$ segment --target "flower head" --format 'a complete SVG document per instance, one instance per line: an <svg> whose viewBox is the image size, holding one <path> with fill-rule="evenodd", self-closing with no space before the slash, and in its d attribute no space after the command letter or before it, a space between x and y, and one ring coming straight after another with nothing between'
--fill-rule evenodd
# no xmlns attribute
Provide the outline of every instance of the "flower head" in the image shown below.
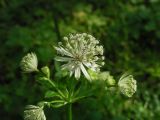
<svg viewBox="0 0 160 120"><path fill-rule="evenodd" d="M129 97L130 97L135 93L137 89L136 80L134 80L133 76L128 74L124 74L124 76L123 74L118 83L118 86L121 92L125 95Z"/></svg>
<svg viewBox="0 0 160 120"><path fill-rule="evenodd" d="M43 107L36 106L32 105L27 105L29 106L26 106L24 113L24 120L46 120L45 113L44 115Z"/></svg>
<svg viewBox="0 0 160 120"><path fill-rule="evenodd" d="M41 70L46 77L49 78L50 78L50 70L48 66L45 66L41 68Z"/></svg>
<svg viewBox="0 0 160 120"><path fill-rule="evenodd" d="M58 46L59 47L55 47L59 56L56 57L57 62L58 61L65 62L65 63L66 64L62 65L62 69L67 69L70 73L70 75L74 74L76 79L79 79L81 75L81 71L83 73L85 77L89 80L91 80L91 78L86 69L87 68L88 70L88 68L94 71L99 71L101 66L105 65L104 64L103 59L104 61L103 51L104 53L103 46L99 45L99 41L91 35L84 33L81 34L71 34L67 37L64 37L64 44L63 44L60 42Z"/></svg>
<svg viewBox="0 0 160 120"><path fill-rule="evenodd" d="M30 72L38 71L37 66L38 66L38 62L37 57L35 53L28 53L27 55L23 57L20 65L22 70L25 72L29 73Z"/></svg>

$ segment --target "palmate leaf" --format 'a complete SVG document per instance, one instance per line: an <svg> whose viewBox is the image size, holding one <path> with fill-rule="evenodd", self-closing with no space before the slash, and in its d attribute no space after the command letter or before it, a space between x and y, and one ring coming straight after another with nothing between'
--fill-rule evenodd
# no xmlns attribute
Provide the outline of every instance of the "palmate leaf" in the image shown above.
<svg viewBox="0 0 160 120"><path fill-rule="evenodd" d="M90 86L88 89L88 86L86 86L83 84L79 86L78 89L76 89L72 97L72 102L75 102L84 98L85 98L89 97L93 95L93 90Z"/></svg>

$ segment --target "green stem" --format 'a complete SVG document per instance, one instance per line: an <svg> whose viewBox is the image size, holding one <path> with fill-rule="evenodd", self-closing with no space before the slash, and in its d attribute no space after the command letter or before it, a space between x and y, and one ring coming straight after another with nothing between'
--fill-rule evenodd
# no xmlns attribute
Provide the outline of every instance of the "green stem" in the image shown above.
<svg viewBox="0 0 160 120"><path fill-rule="evenodd" d="M64 99L65 97L63 94L56 86L49 78L48 81L57 91Z"/></svg>
<svg viewBox="0 0 160 120"><path fill-rule="evenodd" d="M67 107L68 107L68 120L72 120L72 103L69 103Z"/></svg>

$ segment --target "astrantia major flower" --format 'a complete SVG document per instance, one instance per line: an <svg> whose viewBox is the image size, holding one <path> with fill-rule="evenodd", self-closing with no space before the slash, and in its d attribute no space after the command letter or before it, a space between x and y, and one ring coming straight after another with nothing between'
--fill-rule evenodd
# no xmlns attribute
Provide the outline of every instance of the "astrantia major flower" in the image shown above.
<svg viewBox="0 0 160 120"><path fill-rule="evenodd" d="M45 113L44 115L43 107L36 106L32 105L27 105L29 106L26 106L24 113L24 120L46 120Z"/></svg>
<svg viewBox="0 0 160 120"><path fill-rule="evenodd" d="M134 80L133 76L128 74L124 74L124 76L123 74L118 83L118 86L121 92L125 95L129 97L130 97L136 92L137 88L136 80Z"/></svg>
<svg viewBox="0 0 160 120"><path fill-rule="evenodd" d="M104 64L103 60L104 60L103 52L104 52L103 46L99 45L99 41L91 35L84 33L80 34L71 34L67 37L64 37L64 43L61 43L61 41L57 47L54 47L59 55L59 56L56 57L56 60L59 61L64 62L64 65L62 65L62 69L67 69L70 73L70 77L73 73L75 77L77 79L81 78L80 77L82 72L87 79L90 80L91 80L91 78L87 71L89 69L95 71L99 71L101 66L105 65Z"/></svg>
<svg viewBox="0 0 160 120"><path fill-rule="evenodd" d="M23 72L27 72L28 73L36 71L38 71L37 66L38 66L38 62L36 54L31 52L32 53L29 53L25 56L22 58L21 63L20 65Z"/></svg>

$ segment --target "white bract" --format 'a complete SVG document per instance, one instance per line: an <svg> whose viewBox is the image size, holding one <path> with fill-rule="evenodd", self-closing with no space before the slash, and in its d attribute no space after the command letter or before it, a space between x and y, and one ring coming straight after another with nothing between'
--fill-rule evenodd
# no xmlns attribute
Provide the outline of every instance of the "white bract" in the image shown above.
<svg viewBox="0 0 160 120"><path fill-rule="evenodd" d="M27 55L22 58L21 65L20 63L21 68L23 71L24 72L30 73L31 72L38 71L37 66L38 66L38 62L37 57L35 53L28 53Z"/></svg>
<svg viewBox="0 0 160 120"><path fill-rule="evenodd" d="M28 105L25 110L24 113L24 120L46 120L45 113L44 115L43 107L36 106L32 105Z"/></svg>
<svg viewBox="0 0 160 120"><path fill-rule="evenodd" d="M103 46L99 45L99 41L91 35L84 33L80 34L71 34L67 37L64 37L64 43L59 42L59 45L54 47L59 55L59 56L56 57L56 60L59 61L64 62L64 65L62 65L62 69L66 69L70 72L70 76L74 75L76 79L79 79L81 75L81 71L83 73L85 77L89 80L91 80L91 78L87 71L87 69L90 69L94 71L99 71L101 66L105 65L104 64L103 60L104 60L103 52L104 52Z"/></svg>
<svg viewBox="0 0 160 120"><path fill-rule="evenodd" d="M129 97L133 97L131 96L136 92L137 88L136 80L134 80L133 76L128 74L124 74L124 76L123 74L118 83L118 86L121 92L125 95Z"/></svg>

